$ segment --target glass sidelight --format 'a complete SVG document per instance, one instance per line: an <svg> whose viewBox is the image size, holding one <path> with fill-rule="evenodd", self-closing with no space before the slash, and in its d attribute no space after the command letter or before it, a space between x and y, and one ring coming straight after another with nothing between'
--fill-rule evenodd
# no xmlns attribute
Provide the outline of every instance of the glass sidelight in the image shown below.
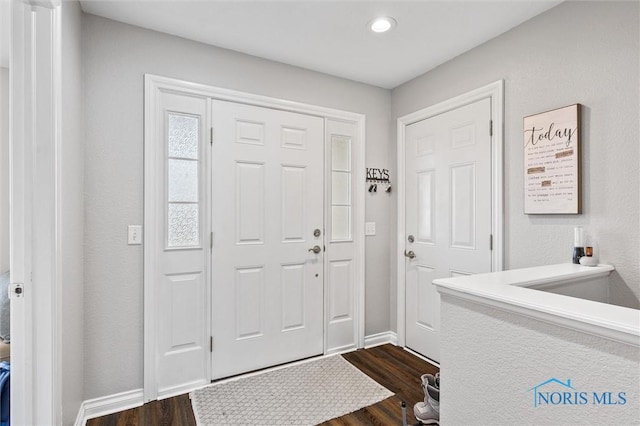
<svg viewBox="0 0 640 426"><path fill-rule="evenodd" d="M166 169L167 193L167 248L173 248L196 247L200 245L199 214L199 118L181 114L167 113L167 165Z"/></svg>
<svg viewBox="0 0 640 426"><path fill-rule="evenodd" d="M342 136L332 136L331 141L331 241L350 241L352 238L352 184L351 138Z"/></svg>

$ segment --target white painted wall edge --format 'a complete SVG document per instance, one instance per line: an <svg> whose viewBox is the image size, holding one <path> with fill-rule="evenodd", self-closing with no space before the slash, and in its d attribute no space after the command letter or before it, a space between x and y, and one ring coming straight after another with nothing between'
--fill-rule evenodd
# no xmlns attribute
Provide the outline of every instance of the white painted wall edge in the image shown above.
<svg viewBox="0 0 640 426"><path fill-rule="evenodd" d="M123 392L116 394L87 400L82 403L76 418L75 426L82 426L86 425L87 420L94 418L103 416L125 410L138 407L143 405L143 389L137 389L129 391Z"/></svg>
<svg viewBox="0 0 640 426"><path fill-rule="evenodd" d="M10 249L11 288L18 284L23 284L23 296L11 299L11 326L13 367L11 408L13 424L60 424L62 415L61 306L61 256L60 233L62 208L60 204L61 180L60 174L62 89L61 68L61 3L57 0L32 0L10 3L11 22L10 123L11 226Z"/></svg>
<svg viewBox="0 0 640 426"><path fill-rule="evenodd" d="M634 309L536 290L528 287L556 281L572 281L607 276L615 269L609 265L600 265L596 267L588 267L567 263L483 274L464 277L433 280L440 293L486 305L506 311L530 317L545 322L634 346L640 347L640 314Z"/></svg>

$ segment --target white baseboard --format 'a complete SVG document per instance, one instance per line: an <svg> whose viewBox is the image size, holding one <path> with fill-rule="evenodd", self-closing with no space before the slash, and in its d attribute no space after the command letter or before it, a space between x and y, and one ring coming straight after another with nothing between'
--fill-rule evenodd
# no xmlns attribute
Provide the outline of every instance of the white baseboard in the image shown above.
<svg viewBox="0 0 640 426"><path fill-rule="evenodd" d="M327 349L324 355L332 355L345 353L353 351L357 349L356 345L354 344L350 344L341 347L331 348L332 349Z"/></svg>
<svg viewBox="0 0 640 426"><path fill-rule="evenodd" d="M364 348L368 348L385 344L389 343L397 346L397 333L390 331L379 333L365 336Z"/></svg>
<svg viewBox="0 0 640 426"><path fill-rule="evenodd" d="M211 384L211 382L207 380L199 380L177 386L161 389L158 390L157 400L160 400L184 394L187 394L193 391L207 386Z"/></svg>
<svg viewBox="0 0 640 426"><path fill-rule="evenodd" d="M143 388L88 400L84 401L81 405L76 419L75 426L85 426L88 419L99 417L128 409L142 406L144 402Z"/></svg>

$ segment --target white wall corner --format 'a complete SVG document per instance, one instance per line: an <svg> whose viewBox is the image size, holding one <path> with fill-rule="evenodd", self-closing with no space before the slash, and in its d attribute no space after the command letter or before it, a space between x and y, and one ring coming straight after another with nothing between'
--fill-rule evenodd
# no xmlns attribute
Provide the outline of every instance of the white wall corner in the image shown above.
<svg viewBox="0 0 640 426"><path fill-rule="evenodd" d="M99 417L137 407L142 406L144 402L143 393L143 389L137 389L133 390L83 401L81 405L76 419L75 426L85 426L88 419Z"/></svg>
<svg viewBox="0 0 640 426"><path fill-rule="evenodd" d="M398 345L398 340L396 332L391 331L386 331L388 332L383 332L369 335L365 336L365 340L364 345L365 349L389 343L394 345Z"/></svg>

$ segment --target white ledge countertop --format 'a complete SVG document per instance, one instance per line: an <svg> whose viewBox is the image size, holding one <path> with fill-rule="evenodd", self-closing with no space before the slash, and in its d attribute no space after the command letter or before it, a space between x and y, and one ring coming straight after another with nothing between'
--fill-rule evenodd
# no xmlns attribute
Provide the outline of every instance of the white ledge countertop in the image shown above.
<svg viewBox="0 0 640 426"><path fill-rule="evenodd" d="M481 274L452 278L434 280L433 283L441 293L487 305L500 309L524 315L547 322L628 344L640 347L640 314L639 310L536 290L528 287L533 287L554 282L577 281L581 279L590 279L608 276L615 268L610 265L601 265L590 267L568 263Z"/></svg>

